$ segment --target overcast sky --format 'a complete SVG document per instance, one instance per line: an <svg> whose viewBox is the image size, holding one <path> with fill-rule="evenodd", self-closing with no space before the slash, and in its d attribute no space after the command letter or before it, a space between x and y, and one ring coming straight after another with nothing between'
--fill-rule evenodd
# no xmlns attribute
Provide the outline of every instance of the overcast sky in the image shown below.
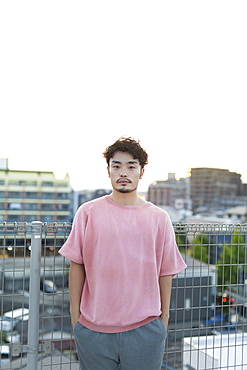
<svg viewBox="0 0 247 370"><path fill-rule="evenodd" d="M247 96L247 1L175 1L60 1L19 1L0 1L0 124L1 130L0 157L9 158L9 169L54 171L59 178L68 172L74 189L110 187L104 160L101 154L107 146L122 135L138 138L149 155L149 163L139 189L146 190L151 181L167 179L167 172L175 172L178 178L186 176L190 167L218 167L241 173L243 181L247 182L246 148Z"/></svg>

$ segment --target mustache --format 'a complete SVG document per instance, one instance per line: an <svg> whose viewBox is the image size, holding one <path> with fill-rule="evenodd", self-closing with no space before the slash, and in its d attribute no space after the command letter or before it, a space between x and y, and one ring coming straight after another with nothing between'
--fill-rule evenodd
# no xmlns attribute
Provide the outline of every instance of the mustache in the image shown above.
<svg viewBox="0 0 247 370"><path fill-rule="evenodd" d="M119 183L123 181L125 181L129 183L132 183L130 179L126 178L120 178L115 182Z"/></svg>

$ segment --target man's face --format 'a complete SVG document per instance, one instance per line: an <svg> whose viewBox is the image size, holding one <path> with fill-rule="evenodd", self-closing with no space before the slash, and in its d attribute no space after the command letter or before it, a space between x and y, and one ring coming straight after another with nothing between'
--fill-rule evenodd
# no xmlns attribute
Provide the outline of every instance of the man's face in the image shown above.
<svg viewBox="0 0 247 370"><path fill-rule="evenodd" d="M109 177L110 177L113 189L121 193L128 193L132 192L136 190L139 182L140 177L142 176L144 171L140 165L139 160L133 158L133 157L130 153L117 151L114 155L110 160L108 170Z"/></svg>

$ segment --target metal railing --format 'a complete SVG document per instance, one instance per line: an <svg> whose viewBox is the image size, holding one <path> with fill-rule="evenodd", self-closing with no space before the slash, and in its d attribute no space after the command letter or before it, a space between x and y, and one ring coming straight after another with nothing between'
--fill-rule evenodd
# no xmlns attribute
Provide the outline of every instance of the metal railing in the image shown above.
<svg viewBox="0 0 247 370"><path fill-rule="evenodd" d="M174 228L178 245L188 267L173 278L169 330L162 369L200 370L213 369L247 369L247 225L199 224L175 224ZM43 369L79 369L72 329L70 322L68 285L69 261L58 254L58 250L70 234L71 224L64 224L33 222L31 224L19 223L0 223L0 349L1 354L0 369L26 369L30 370Z"/></svg>

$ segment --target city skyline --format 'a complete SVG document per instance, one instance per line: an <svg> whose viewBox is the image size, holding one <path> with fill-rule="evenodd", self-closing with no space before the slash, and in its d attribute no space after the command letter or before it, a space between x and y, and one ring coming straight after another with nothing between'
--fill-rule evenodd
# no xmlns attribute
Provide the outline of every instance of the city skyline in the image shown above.
<svg viewBox="0 0 247 370"><path fill-rule="evenodd" d="M0 158L9 158L9 169L51 171L61 178L69 172L72 187L76 190L91 188L110 188L110 182L107 176L106 164L101 154L106 147L121 136L131 136L139 140L149 155L149 162L139 186L139 191L146 191L152 181L165 180L168 172L175 172L178 178L187 176L188 169L192 167L204 167L221 168L242 174L242 182L247 182L245 125L247 121L246 103L247 99L247 50L242 46L246 44L247 25L246 21L247 3L241 0L233 5L230 1L208 1L204 3L190 0L174 2L159 1L151 3L127 1L123 3L112 1L88 3L76 1L69 5L59 1L36 3L25 1L15 4L0 2L0 31L3 36L0 42L3 57L0 61L1 82L0 89L1 108L0 113L1 135Z"/></svg>
<svg viewBox="0 0 247 370"><path fill-rule="evenodd" d="M97 184L96 182L96 186L83 187L74 188L71 180L70 175L68 172L63 176L58 176L62 174L60 174L55 171L51 170L47 172L52 172L57 180L62 180L62 179L67 177L67 174L68 175L70 179L70 183L73 189L73 190L77 191L88 190L93 190L102 188L103 189L111 189L110 179L109 179L106 174L106 182L101 183L104 186L97 186L98 182ZM190 170L196 167L190 167L187 172L187 175L178 177L176 173L177 172L171 171L167 173L162 177L164 178L157 178L151 182L147 182L145 183L147 187L146 189L142 186L141 188L141 184L143 184L140 179L138 190L140 192L147 192L149 186L157 181L167 181L168 179L169 174L175 174L175 178L176 180L180 180L182 178L190 177ZM8 164L8 159L4 158L0 158L0 170L4 170L4 164L5 166L7 162L8 170L13 171L17 171L15 172L21 171L25 172L26 171L34 172L38 171L42 172L42 170L37 170L35 169L29 170L18 168L20 169L11 168ZM239 173L242 183L245 183L242 178L242 174L240 173ZM224 169L224 170L237 173L236 171L230 171L229 169L225 168ZM195 168L201 168L204 166L199 166ZM210 168L215 169L215 167L207 167Z"/></svg>

